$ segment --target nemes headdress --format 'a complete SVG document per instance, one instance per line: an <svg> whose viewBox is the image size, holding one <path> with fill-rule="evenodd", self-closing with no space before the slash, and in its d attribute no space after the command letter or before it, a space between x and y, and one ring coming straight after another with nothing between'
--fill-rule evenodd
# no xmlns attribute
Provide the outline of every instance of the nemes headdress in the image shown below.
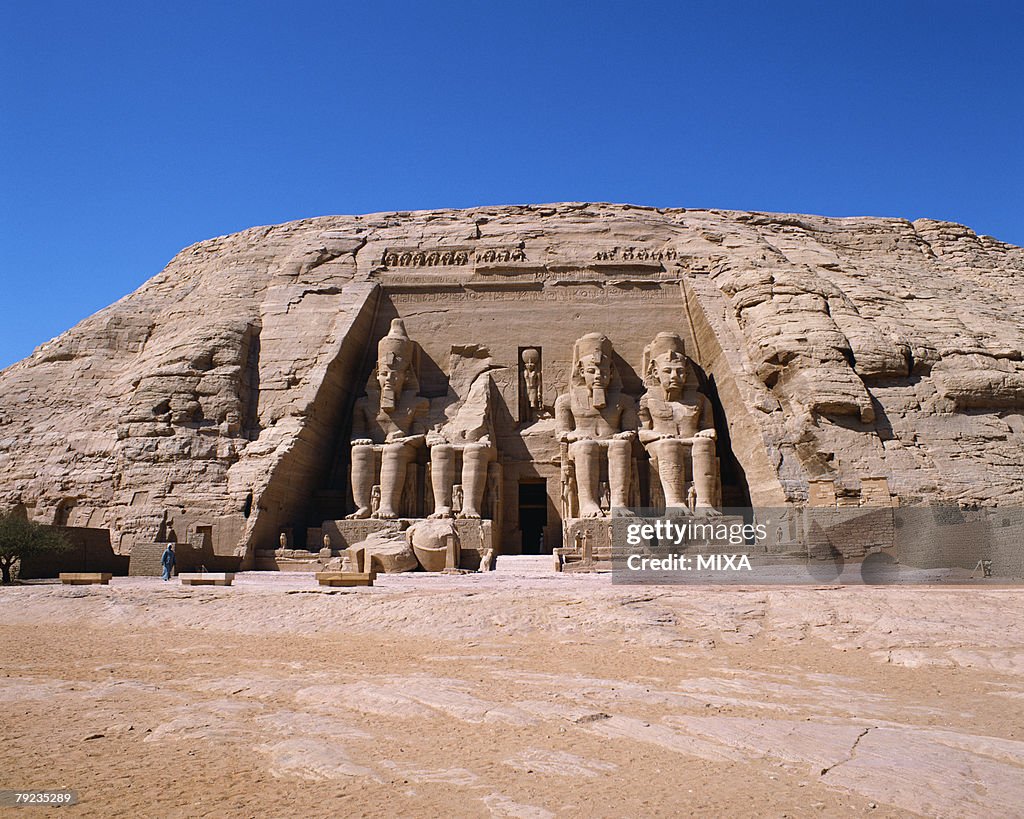
<svg viewBox="0 0 1024 819"><path fill-rule="evenodd" d="M581 386L584 382L581 363L584 358L593 358L595 362L599 364L607 360L611 368L609 390L621 389L621 381L619 373L614 361L614 352L611 342L603 333L589 333L580 338L575 342L573 350L572 377L574 383Z"/></svg>
<svg viewBox="0 0 1024 819"><path fill-rule="evenodd" d="M573 353L573 370L578 372L580 363L583 358L591 357L599 363L606 359L612 359L612 346L610 341L605 335L598 333L588 333L575 342Z"/></svg>
<svg viewBox="0 0 1024 819"><path fill-rule="evenodd" d="M654 376L654 366L657 359L667 355L674 360L686 362L685 347L682 338L676 333L663 332L658 334L652 342L644 347L642 370L645 382L649 382Z"/></svg>

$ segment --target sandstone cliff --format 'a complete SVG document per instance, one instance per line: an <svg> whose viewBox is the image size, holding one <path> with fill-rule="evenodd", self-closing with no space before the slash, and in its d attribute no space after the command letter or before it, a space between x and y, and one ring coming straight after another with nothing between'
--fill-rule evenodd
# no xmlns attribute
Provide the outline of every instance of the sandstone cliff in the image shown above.
<svg viewBox="0 0 1024 819"><path fill-rule="evenodd" d="M824 217L572 203L555 205L326 217L249 230L187 247L148 283L0 373L0 507L20 505L37 521L110 528L122 552L139 540L207 531L218 553L244 555L254 546L273 546L281 526L299 525L313 491L326 485L346 439L347 414L365 382L376 313L388 295L379 275L384 269L453 286L438 270L459 270L493 281L508 272L536 279L539 293L554 292L570 269L597 289L629 289L644 276L656 275L679 289L680 316L694 359L716 383L736 458L742 466L754 504L804 503L811 480L830 479L839 493L858 491L863 479L884 477L902 504L936 500L1005 505L1024 503L1024 251L950 222ZM621 327L619 333L649 341L646 327Z"/></svg>

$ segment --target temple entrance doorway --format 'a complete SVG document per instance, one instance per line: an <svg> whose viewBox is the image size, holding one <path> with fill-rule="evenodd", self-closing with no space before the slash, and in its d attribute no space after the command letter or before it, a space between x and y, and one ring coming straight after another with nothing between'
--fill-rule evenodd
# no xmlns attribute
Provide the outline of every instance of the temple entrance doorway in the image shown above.
<svg viewBox="0 0 1024 819"><path fill-rule="evenodd" d="M534 554L551 553L553 544L545 544L543 534L548 521L547 508L548 502L546 481L542 479L520 480L518 501L519 515L519 526L522 537L522 554Z"/></svg>

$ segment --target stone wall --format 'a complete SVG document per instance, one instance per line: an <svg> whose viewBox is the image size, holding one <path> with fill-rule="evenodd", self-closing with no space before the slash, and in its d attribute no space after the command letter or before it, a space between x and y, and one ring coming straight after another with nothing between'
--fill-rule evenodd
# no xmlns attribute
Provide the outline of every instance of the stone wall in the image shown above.
<svg viewBox="0 0 1024 819"><path fill-rule="evenodd" d="M114 553L111 546L109 530L78 527L63 527L57 527L70 544L71 548L59 554L35 555L21 562L18 575L22 579L55 578L62 572L99 572L122 576L128 573L128 558Z"/></svg>

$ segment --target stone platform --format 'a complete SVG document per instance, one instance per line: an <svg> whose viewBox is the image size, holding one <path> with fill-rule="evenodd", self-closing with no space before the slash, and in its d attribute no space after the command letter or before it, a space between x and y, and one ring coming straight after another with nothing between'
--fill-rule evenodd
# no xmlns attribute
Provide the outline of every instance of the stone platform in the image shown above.
<svg viewBox="0 0 1024 819"><path fill-rule="evenodd" d="M323 570L331 559L321 552L293 549L278 549L274 550L256 550L256 571L283 571L314 572ZM335 557L339 554L335 551L331 555Z"/></svg>
<svg viewBox="0 0 1024 819"><path fill-rule="evenodd" d="M557 566L558 556L550 554L543 554L539 555L503 555L496 558L494 571L504 574L512 574L522 576L542 576L549 575L559 570Z"/></svg>

